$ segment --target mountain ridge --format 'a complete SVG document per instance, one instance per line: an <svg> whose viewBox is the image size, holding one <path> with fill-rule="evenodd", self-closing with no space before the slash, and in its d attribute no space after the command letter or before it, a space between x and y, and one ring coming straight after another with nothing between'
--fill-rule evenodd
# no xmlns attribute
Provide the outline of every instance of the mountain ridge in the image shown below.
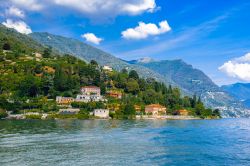
<svg viewBox="0 0 250 166"><path fill-rule="evenodd" d="M54 48L60 52L66 54L71 54L88 61L95 60L101 65L108 65L119 71L125 68L131 70L136 70L141 77L148 78L153 78L168 85L176 86L180 88L184 94L192 95L195 94L201 96L206 105L213 108L221 108L223 117L233 117L248 116L248 111L244 109L243 105L241 103L225 92L222 89L212 82L212 80L208 77L201 71L192 67L192 65L187 64L181 60L168 61L170 60L156 61L144 63L133 61L133 63L118 58L97 48L96 48L78 40L64 37L47 33L41 33L37 32L30 35L33 39L42 44L50 46ZM165 65L167 73L161 70L163 65ZM167 70L170 66L171 70ZM200 79L195 79L198 77ZM175 62L172 64L170 63Z"/></svg>
<svg viewBox="0 0 250 166"><path fill-rule="evenodd" d="M236 84L225 85L221 86L222 89L230 94L239 100L240 100L245 104L247 108L250 108L250 83L234 83Z"/></svg>

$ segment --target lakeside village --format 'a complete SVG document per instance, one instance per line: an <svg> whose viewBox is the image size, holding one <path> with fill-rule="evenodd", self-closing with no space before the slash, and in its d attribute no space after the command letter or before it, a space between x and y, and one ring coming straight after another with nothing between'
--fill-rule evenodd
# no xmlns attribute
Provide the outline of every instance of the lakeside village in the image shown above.
<svg viewBox="0 0 250 166"><path fill-rule="evenodd" d="M63 119L67 118L88 119L124 119L119 117L115 116L121 110L121 105L117 102L108 102L111 101L115 101L124 99L124 94L121 90L117 89L108 90L104 95L101 95L101 88L96 86L85 86L80 88L79 92L74 99L74 97L70 97L56 96L55 102L58 109L58 113L44 113L39 111L27 110L22 113L18 114L13 114L9 110L8 115L5 119ZM201 119L196 116L189 115L189 111L185 109L180 109L175 111L175 115L171 115L167 114L167 108L163 105L156 103L145 105L140 105L136 104L132 106L134 108L128 108L130 112L134 112L134 116L127 116L126 119ZM108 66L103 66L103 70L107 72L113 72L112 68ZM54 70L51 68L47 67L46 70ZM54 99L47 99L48 102Z"/></svg>
<svg viewBox="0 0 250 166"><path fill-rule="evenodd" d="M85 86L80 89L80 94L77 95L76 98L70 97L56 96L56 102L59 109L57 115L53 114L42 113L34 112L27 112L23 114L19 114L15 115L11 114L5 119L45 119L53 117L58 118L78 118L78 114L81 112L81 108L76 108L75 105L95 103L103 103L104 105L89 112L89 117L100 119L111 119L113 114L119 111L119 104L115 106L116 105L108 105L104 104L109 100L107 98L112 98L118 100L122 99L123 95L121 91L111 90L106 93L106 97L102 96L100 87L94 86ZM134 105L134 109L136 113L135 119L200 119L194 116L189 116L189 112L185 109L178 110L176 115L167 115L167 108L159 104L150 104L145 106L144 111L142 106L138 105ZM104 68L107 70L111 70L109 66Z"/></svg>
<svg viewBox="0 0 250 166"><path fill-rule="evenodd" d="M0 58L0 72L3 73L0 77L0 119L102 119L211 119L220 117L219 110L213 110L205 107L199 97L182 96L180 90L175 87L167 86L163 83L158 82L153 78L147 78L139 77L139 75L134 69L125 68L118 71L114 70L109 66L99 66L97 62L92 59L90 63L80 60L73 56L67 54L63 56L53 55L47 48L43 54L36 53L32 53L28 56L17 53L17 58L12 58L12 51L4 51L2 62Z"/></svg>

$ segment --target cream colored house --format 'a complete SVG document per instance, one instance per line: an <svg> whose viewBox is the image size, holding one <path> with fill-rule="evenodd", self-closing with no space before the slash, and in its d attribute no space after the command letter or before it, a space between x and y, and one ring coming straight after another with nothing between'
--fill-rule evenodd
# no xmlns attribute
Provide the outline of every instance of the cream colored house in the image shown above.
<svg viewBox="0 0 250 166"><path fill-rule="evenodd" d="M152 105L147 105L145 108L145 112L146 114L155 115L161 115L166 114L166 107L163 106L159 104L150 104Z"/></svg>
<svg viewBox="0 0 250 166"><path fill-rule="evenodd" d="M109 110L107 109L95 109L93 113L93 114L95 117L104 118L109 118Z"/></svg>

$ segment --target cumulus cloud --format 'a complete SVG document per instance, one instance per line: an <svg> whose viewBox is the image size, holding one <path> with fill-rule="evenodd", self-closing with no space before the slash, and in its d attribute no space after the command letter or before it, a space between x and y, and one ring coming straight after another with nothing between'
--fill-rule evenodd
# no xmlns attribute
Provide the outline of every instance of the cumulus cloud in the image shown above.
<svg viewBox="0 0 250 166"><path fill-rule="evenodd" d="M122 32L122 37L126 39L144 39L148 37L148 36L152 36L162 34L167 32L171 30L171 28L166 20L159 23L159 28L156 24L150 23L147 24L143 22L139 22L139 24L138 26L134 28L130 28Z"/></svg>
<svg viewBox="0 0 250 166"><path fill-rule="evenodd" d="M32 33L32 30L30 28L25 22L21 21L14 21L10 19L7 19L5 23L4 21L2 24L9 28L12 28L19 32L24 34L28 34Z"/></svg>
<svg viewBox="0 0 250 166"><path fill-rule="evenodd" d="M6 11L6 15L9 16L13 16L17 17L24 18L25 16L24 12L18 8L11 6L13 7L8 8Z"/></svg>
<svg viewBox="0 0 250 166"><path fill-rule="evenodd" d="M39 0L9 0L11 1L13 5L23 8L27 10L39 11L40 10L44 7L45 4L46 4L49 3L45 1L47 0L37 1ZM45 3L44 5L43 3L44 3Z"/></svg>
<svg viewBox="0 0 250 166"><path fill-rule="evenodd" d="M86 41L99 45L102 40L103 42L103 39L102 38L98 38L95 34L91 33L86 33L80 36L86 40Z"/></svg>
<svg viewBox="0 0 250 166"><path fill-rule="evenodd" d="M56 4L64 6L71 7L85 13L100 13L105 14L103 13L118 14L124 14L122 13L129 14L138 14L146 11L151 12L156 8L156 5L155 0L104 0L54 0L54 1Z"/></svg>
<svg viewBox="0 0 250 166"><path fill-rule="evenodd" d="M223 65L219 67L219 71L220 70L225 73L229 76L235 78L237 78L243 81L250 81L250 53L247 53L247 54L241 57L237 58L234 59L224 63Z"/></svg>
<svg viewBox="0 0 250 166"><path fill-rule="evenodd" d="M48 8L63 7L69 9L73 11L77 11L82 14L89 18L99 19L106 19L113 18L119 15L137 15L146 12L151 12L155 11L160 8L158 7L157 6L155 0L10 0L11 4L12 5L29 10L38 11L44 8Z"/></svg>

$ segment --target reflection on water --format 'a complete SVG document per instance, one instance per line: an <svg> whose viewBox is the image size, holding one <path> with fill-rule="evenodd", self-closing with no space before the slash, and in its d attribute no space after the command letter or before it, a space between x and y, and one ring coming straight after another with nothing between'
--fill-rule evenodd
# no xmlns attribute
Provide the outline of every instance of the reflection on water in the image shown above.
<svg viewBox="0 0 250 166"><path fill-rule="evenodd" d="M250 165L250 119L224 119L222 120L193 120L189 121L145 120L124 121L116 120L66 120L44 121L29 120L13 121L0 121L0 165L16 165L20 166L25 165L114 165Z"/></svg>

